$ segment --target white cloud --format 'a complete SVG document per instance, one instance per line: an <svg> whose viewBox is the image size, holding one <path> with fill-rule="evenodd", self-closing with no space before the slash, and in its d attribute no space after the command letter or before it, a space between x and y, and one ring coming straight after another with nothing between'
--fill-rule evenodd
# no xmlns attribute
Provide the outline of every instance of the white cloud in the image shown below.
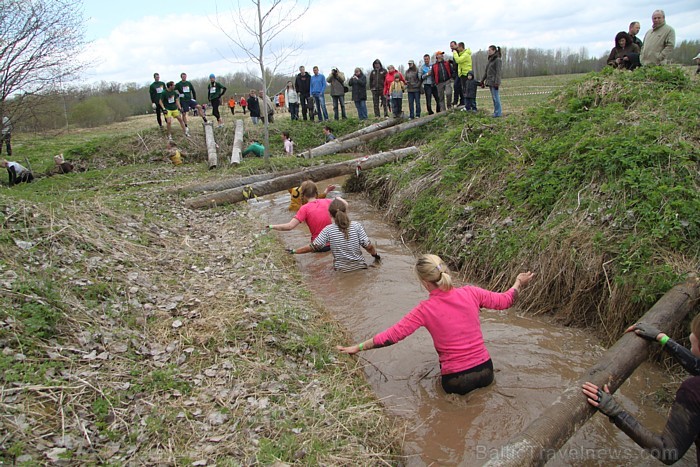
<svg viewBox="0 0 700 467"><path fill-rule="evenodd" d="M348 74L357 66L367 70L375 58L380 58L384 64L405 65L409 59L419 60L423 54L448 49L449 40L462 41L475 52L494 44L506 47L579 50L585 46L591 56L601 56L612 48L614 35L634 20L642 21L642 36L650 26L651 13L658 7L656 0L619 0L611 10L609 2L594 0L583 3L550 0L511 2L504 0L492 0L482 5L456 0L437 2L405 0L398 4L384 0L356 4L341 0L315 2L306 14L274 41L276 47L303 41L303 47L298 55L287 60L278 71L292 74L302 63L309 69L316 64L326 73L335 65ZM158 70L163 78L175 79L185 70L191 78L204 77L211 73L221 74L258 69L213 23L214 18L194 13L181 14L173 13L161 17L149 16L133 21L125 21L89 46L85 55L94 66L84 78L88 81L149 82L153 72ZM675 28L678 42L684 39L698 39L697 25L700 21L700 5L690 0L677 0L664 6L668 23ZM237 29L245 37L237 13L219 12L218 18L228 34L233 35Z"/></svg>

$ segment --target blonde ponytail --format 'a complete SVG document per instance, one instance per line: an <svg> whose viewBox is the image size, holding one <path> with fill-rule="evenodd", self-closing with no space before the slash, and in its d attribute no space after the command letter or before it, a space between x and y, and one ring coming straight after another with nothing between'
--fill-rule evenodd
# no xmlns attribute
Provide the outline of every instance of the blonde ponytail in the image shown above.
<svg viewBox="0 0 700 467"><path fill-rule="evenodd" d="M430 254L420 256L416 262L415 269L416 273L420 279L434 284L443 291L450 291L453 287L452 280L449 268L439 256Z"/></svg>

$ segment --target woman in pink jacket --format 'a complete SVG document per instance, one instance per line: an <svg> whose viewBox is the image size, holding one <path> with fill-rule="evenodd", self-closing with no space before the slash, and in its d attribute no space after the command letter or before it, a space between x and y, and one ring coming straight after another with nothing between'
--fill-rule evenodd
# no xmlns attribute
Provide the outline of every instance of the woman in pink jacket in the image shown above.
<svg viewBox="0 0 700 467"><path fill-rule="evenodd" d="M431 335L438 355L441 368L442 386L447 393L465 394L475 389L490 385L493 380L493 365L489 354L485 346L479 320L479 312L482 307L500 310L508 308L513 304L521 287L526 286L534 276L531 272L519 273L511 289L503 293L496 293L469 285L458 288L453 287L450 272L446 264L437 255L423 255L417 261L415 269L421 283L430 294L428 299L420 303L397 323L388 329L361 343L347 347L337 346L338 350L344 353L354 354L360 351L392 345L407 337L421 327L425 327Z"/></svg>

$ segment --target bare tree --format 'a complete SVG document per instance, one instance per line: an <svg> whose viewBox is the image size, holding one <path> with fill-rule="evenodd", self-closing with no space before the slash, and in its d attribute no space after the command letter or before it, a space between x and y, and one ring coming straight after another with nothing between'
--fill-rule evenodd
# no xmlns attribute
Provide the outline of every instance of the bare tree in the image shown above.
<svg viewBox="0 0 700 467"><path fill-rule="evenodd" d="M83 47L83 29L82 4L80 0L0 0L0 115L14 115L25 97L49 91L75 78L84 66L77 58ZM11 101L12 105L6 105Z"/></svg>
<svg viewBox="0 0 700 467"><path fill-rule="evenodd" d="M297 1L269 0L249 0L251 7L244 8L239 1L236 12L230 23L223 22L217 14L217 26L237 49L241 51L252 61L259 66L262 85L266 97L268 93L268 75L275 75L277 70L287 59L295 54L301 47L300 43L281 44L276 41L279 35L300 18L309 10L310 0L303 4ZM264 133L265 161L269 161L269 112L275 109L267 109L267 100L263 97L261 101L261 107L264 117Z"/></svg>

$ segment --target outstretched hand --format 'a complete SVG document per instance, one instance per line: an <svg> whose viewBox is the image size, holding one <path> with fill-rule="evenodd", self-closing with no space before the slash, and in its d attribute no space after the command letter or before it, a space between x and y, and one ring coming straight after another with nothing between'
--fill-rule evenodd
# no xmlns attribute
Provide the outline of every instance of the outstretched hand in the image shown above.
<svg viewBox="0 0 700 467"><path fill-rule="evenodd" d="M516 278L516 282L519 282L522 287L524 287L528 285L531 281L533 279L534 275L535 274L530 271L528 271L523 273L519 273L517 277Z"/></svg>
<svg viewBox="0 0 700 467"><path fill-rule="evenodd" d="M341 352L342 353L350 354L350 355L358 353L360 350L358 345L353 345L348 347L340 346L336 346L337 350Z"/></svg>
<svg viewBox="0 0 700 467"><path fill-rule="evenodd" d="M625 332L633 332L639 336L645 339L649 340L654 341L658 340L658 336L663 334L660 330L653 326L642 322L639 322L627 328Z"/></svg>

